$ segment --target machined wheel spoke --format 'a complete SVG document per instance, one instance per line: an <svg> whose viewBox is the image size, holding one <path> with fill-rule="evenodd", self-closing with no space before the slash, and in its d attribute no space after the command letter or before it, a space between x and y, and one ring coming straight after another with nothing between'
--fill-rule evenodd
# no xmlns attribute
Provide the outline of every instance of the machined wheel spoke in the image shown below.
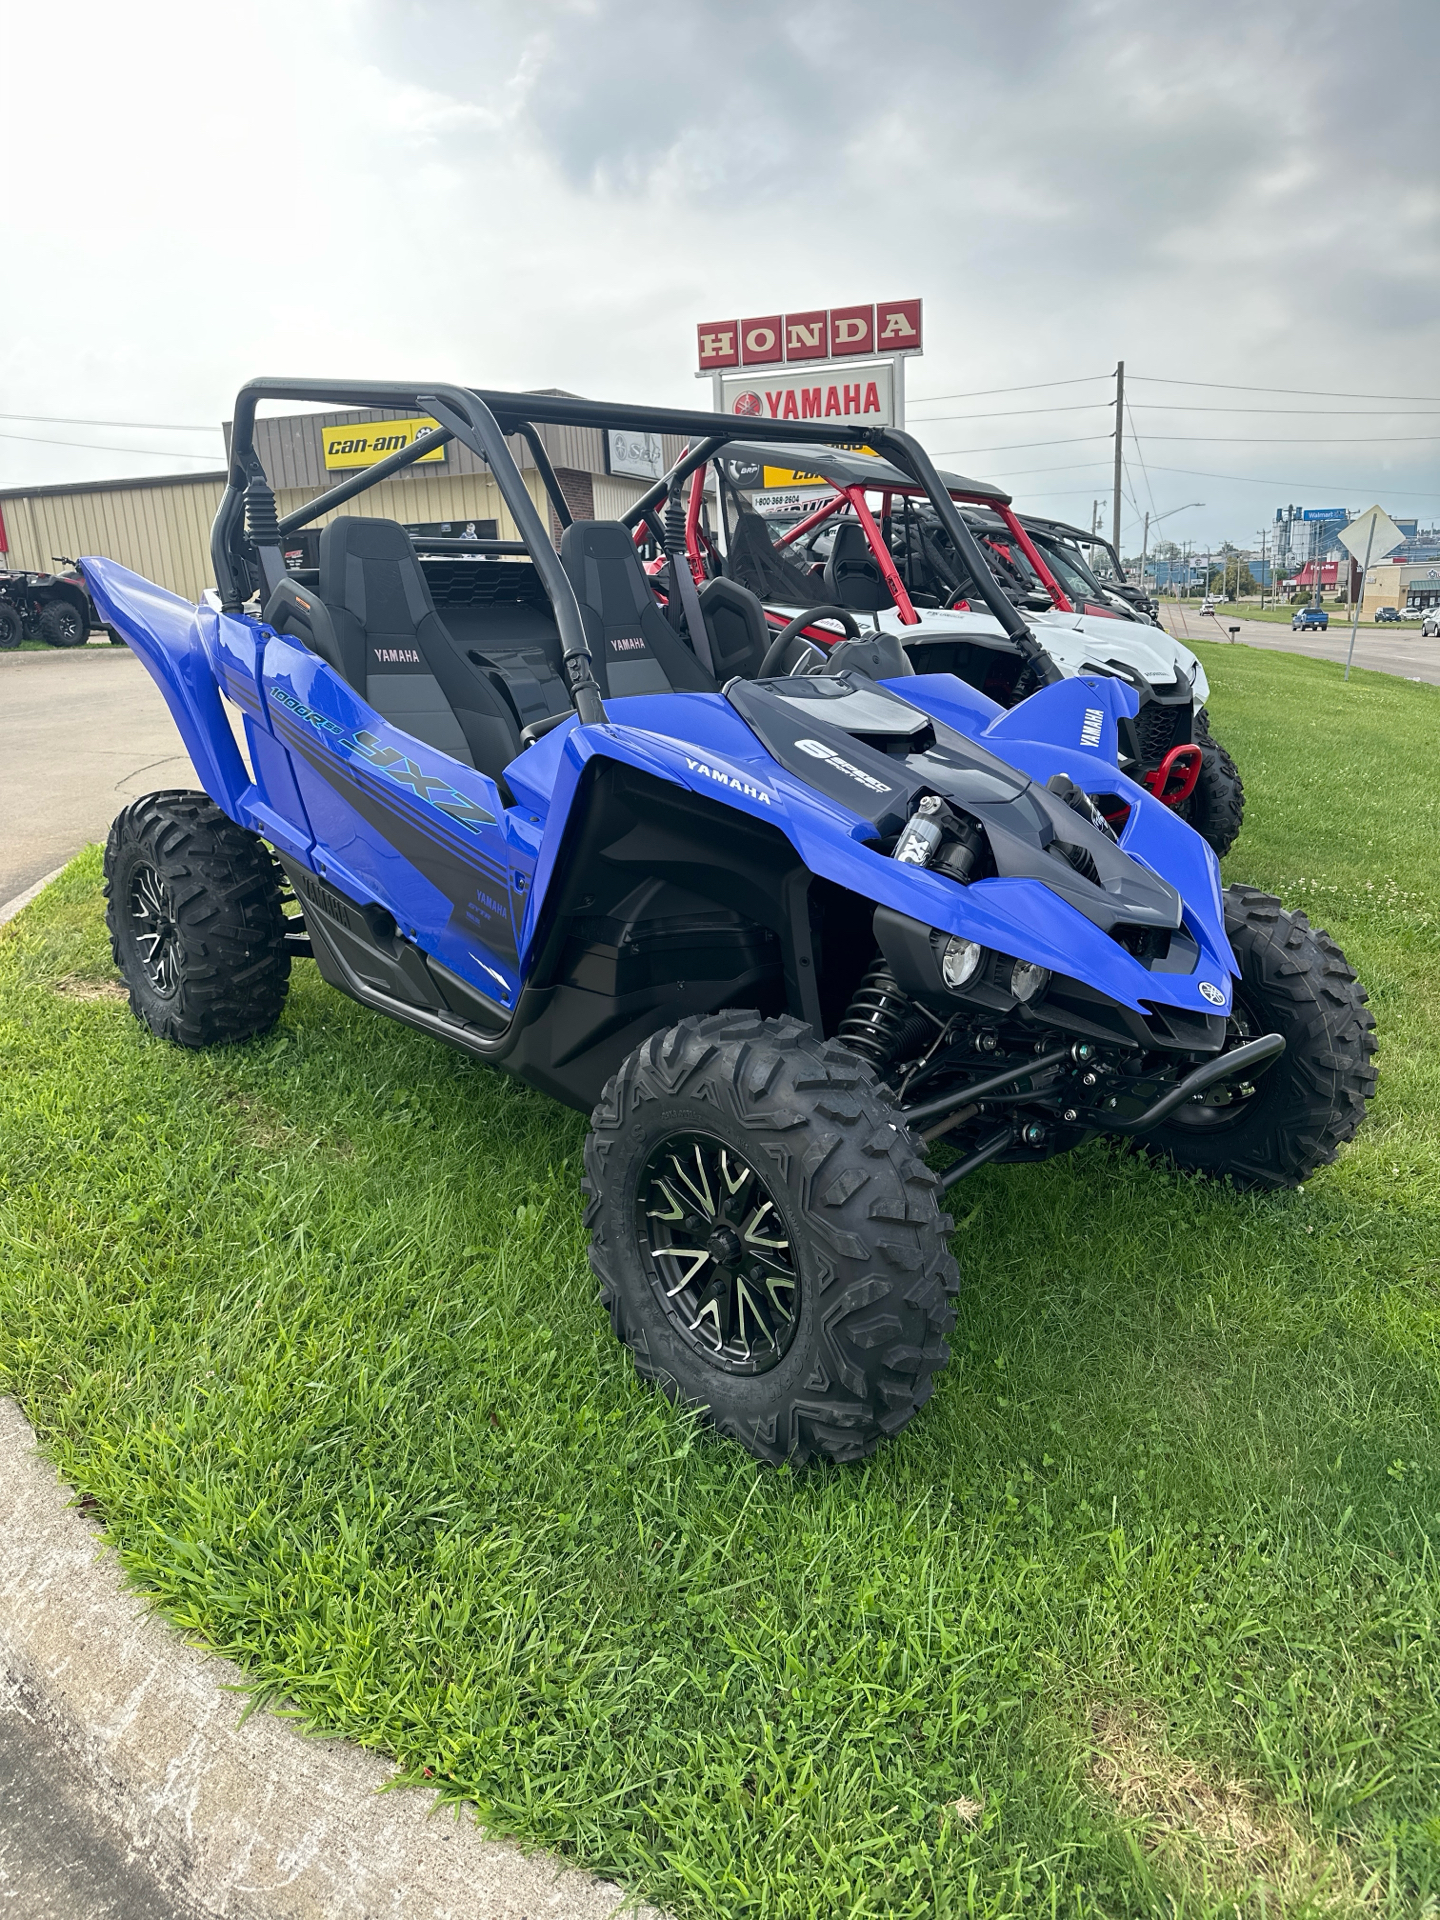
<svg viewBox="0 0 1440 1920"><path fill-rule="evenodd" d="M751 1216L741 1231L741 1237L747 1247L777 1251L788 1251L789 1239L768 1237L760 1231L763 1226L777 1226L779 1221L772 1201L766 1198ZM766 1215L773 1217L767 1221Z"/></svg>
<svg viewBox="0 0 1440 1920"><path fill-rule="evenodd" d="M706 1249L683 1248L671 1246L655 1249L655 1258L676 1260L678 1271L684 1261L690 1263L683 1267L680 1280L672 1287L666 1289L667 1297L673 1297L694 1281L711 1257Z"/></svg>
<svg viewBox="0 0 1440 1920"><path fill-rule="evenodd" d="M740 1335L749 1351L751 1343L745 1331L747 1310L751 1319L760 1329L767 1344L773 1348L776 1344L774 1332L766 1319L758 1301L744 1278L738 1278L736 1282L737 1311Z"/></svg>
<svg viewBox="0 0 1440 1920"><path fill-rule="evenodd" d="M693 1155L695 1170L694 1178L678 1156L672 1154L671 1159L678 1181L688 1190L706 1218L713 1220L716 1214L716 1205L703 1162L700 1148L697 1142Z"/></svg>
<svg viewBox="0 0 1440 1920"><path fill-rule="evenodd" d="M649 1218L668 1221L679 1221L685 1217L687 1209L663 1176L655 1180L654 1185L665 1198L669 1204L667 1209L651 1208L647 1210Z"/></svg>

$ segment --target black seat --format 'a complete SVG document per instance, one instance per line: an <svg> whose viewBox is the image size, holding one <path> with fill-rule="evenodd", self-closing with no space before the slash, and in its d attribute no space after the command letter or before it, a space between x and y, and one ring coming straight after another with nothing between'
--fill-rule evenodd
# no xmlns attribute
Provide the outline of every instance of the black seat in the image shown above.
<svg viewBox="0 0 1440 1920"><path fill-rule="evenodd" d="M733 677L756 678L773 636L761 603L755 594L730 579L719 578L708 581L699 591L698 600L707 630L715 676L722 685Z"/></svg>
<svg viewBox="0 0 1440 1920"><path fill-rule="evenodd" d="M668 624L640 564L630 532L618 521L575 521L562 535L560 556L579 603L596 681L604 698L675 691L717 691L718 683Z"/></svg>
<svg viewBox="0 0 1440 1920"><path fill-rule="evenodd" d="M519 724L481 667L469 663L438 616L408 534L391 520L345 516L330 522L321 535L318 593L312 595L287 579L276 588L262 616L278 629L296 634L329 664L368 704L396 727L498 780L520 749Z"/></svg>
<svg viewBox="0 0 1440 1920"><path fill-rule="evenodd" d="M808 577L802 566L774 546L763 517L751 507L739 511L729 538L724 571L732 581L758 595L763 602L804 607L817 603L816 581Z"/></svg>
<svg viewBox="0 0 1440 1920"><path fill-rule="evenodd" d="M893 606L894 602L879 565L871 551L863 528L855 520L841 521L837 528L831 553L823 571L825 597L839 605L855 611L876 612Z"/></svg>

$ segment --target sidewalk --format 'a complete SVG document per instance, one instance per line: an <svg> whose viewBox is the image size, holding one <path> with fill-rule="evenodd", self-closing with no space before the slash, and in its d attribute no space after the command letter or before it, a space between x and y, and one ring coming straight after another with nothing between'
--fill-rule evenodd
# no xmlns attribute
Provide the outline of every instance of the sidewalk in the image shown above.
<svg viewBox="0 0 1440 1920"><path fill-rule="evenodd" d="M309 1738L265 1711L240 1722L246 1701L238 1668L190 1647L147 1609L45 1461L18 1406L0 1398L0 1910L31 1920L191 1920L211 1915L251 1920L609 1920L624 1904L621 1889L539 1854L486 1838L470 1816L431 1810L431 1796L415 1790L380 1791L395 1775L389 1762L340 1740ZM622 1909L660 1920L653 1908Z"/></svg>

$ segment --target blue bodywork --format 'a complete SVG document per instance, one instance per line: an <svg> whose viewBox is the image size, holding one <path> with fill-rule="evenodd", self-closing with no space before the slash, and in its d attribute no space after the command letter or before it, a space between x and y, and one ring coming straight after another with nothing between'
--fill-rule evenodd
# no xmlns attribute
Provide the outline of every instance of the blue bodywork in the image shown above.
<svg viewBox="0 0 1440 1920"><path fill-rule="evenodd" d="M1190 974L1151 971L1040 879L995 877L962 887L943 874L898 863L868 844L872 823L781 766L723 694L677 693L610 699L606 725L566 720L507 767L510 804L492 779L391 726L300 642L247 617L224 613L212 593L197 608L102 557L81 562L101 618L120 630L158 683L206 791L231 818L354 901L380 903L407 935L503 1014L513 1009L535 959L538 929L588 763L606 757L779 829L809 872L914 919L1080 981L1135 1010L1162 1005L1209 1016L1229 1011L1234 960L1225 932L1218 864L1208 845L1177 816L1117 769L1117 719L1136 712L1137 695L1117 678L1069 679L1044 688L1007 712L952 675L921 675L888 682L891 691L1042 784L1062 772L1087 792L1116 794L1130 806L1120 849L1178 891L1200 959ZM233 735L224 699L243 714L244 756Z"/></svg>

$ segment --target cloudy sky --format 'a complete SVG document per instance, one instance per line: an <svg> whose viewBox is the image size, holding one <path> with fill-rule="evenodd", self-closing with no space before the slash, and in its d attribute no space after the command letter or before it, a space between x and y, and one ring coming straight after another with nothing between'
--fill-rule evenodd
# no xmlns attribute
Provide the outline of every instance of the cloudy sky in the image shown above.
<svg viewBox="0 0 1440 1920"><path fill-rule="evenodd" d="M1168 521L1178 538L1249 540L1279 504L1385 505L1440 522L1440 7L1432 0L1212 0L1204 9L1156 0L913 0L906 7L798 0L250 0L0 8L0 58L11 76L1 126L5 295L0 307L0 485L215 467L233 389L250 374L437 378L683 405L706 403L692 373L698 320L922 295L928 351L910 370L910 423L946 462L1006 483L1026 506L1084 520L1109 490L1109 375L1123 356L1130 390L1125 547L1138 547L1138 516L1204 501Z"/></svg>

